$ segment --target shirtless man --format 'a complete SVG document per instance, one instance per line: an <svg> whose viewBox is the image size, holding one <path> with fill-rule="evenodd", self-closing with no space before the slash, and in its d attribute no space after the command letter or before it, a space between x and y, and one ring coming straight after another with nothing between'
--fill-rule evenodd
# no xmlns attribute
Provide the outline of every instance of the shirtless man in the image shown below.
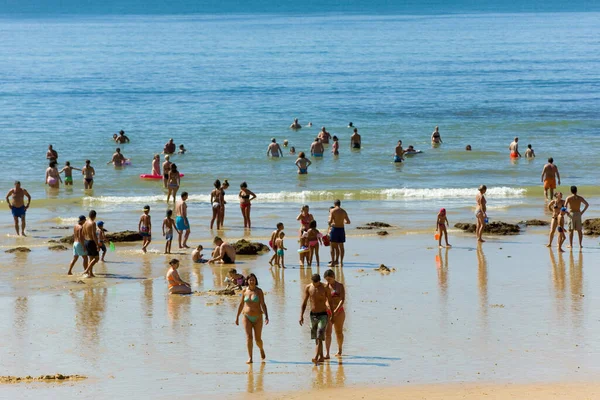
<svg viewBox="0 0 600 400"><path fill-rule="evenodd" d="M14 224L17 236L20 234L25 237L26 219L26 212L29 207L31 201L31 197L27 190L21 188L21 184L20 181L15 181L14 186L11 190L9 190L6 196L6 202L8 205L14 219ZM19 217L21 220L21 231L19 231ZM24 197L27 197L27 204L24 204ZM9 199L12 195L12 201Z"/></svg>
<svg viewBox="0 0 600 400"><path fill-rule="evenodd" d="M436 126L432 134L431 139L432 144L439 144L443 143L439 132L439 128L440 127Z"/></svg>
<svg viewBox="0 0 600 400"><path fill-rule="evenodd" d="M345 241L345 231L344 224L350 224L351 222L345 210L341 208L341 202L338 198L334 203L334 208L330 210L329 220L328 223L331 228L330 232L331 254L331 259L330 266L334 266L338 263L342 268L345 251L344 245Z"/></svg>
<svg viewBox="0 0 600 400"><path fill-rule="evenodd" d="M571 215L571 219L569 223L569 244L568 248L573 248L573 239L574 231L578 232L580 250L582 247L582 216L589 207L589 203L582 197L577 194L577 187L572 185L570 189L572 194L565 201L565 206L569 211ZM581 210L582 203L584 206L583 210Z"/></svg>
<svg viewBox="0 0 600 400"><path fill-rule="evenodd" d="M304 293L299 323L302 327L304 323L304 315L309 299L311 304L310 316L311 324L311 339L316 341L316 349L315 356L311 361L316 364L324 362L323 345L324 340L328 323L333 323L334 318L331 309L332 302L329 290L321 283L321 279L319 274L315 274L311 276L312 283L306 286Z"/></svg>
<svg viewBox="0 0 600 400"><path fill-rule="evenodd" d="M72 186L73 184L72 171L75 170L81 171L82 170L71 166L69 161L67 161L64 166L59 172L59 174L64 172L65 176L65 178L64 182L66 186Z"/></svg>
<svg viewBox="0 0 600 400"><path fill-rule="evenodd" d="M350 144L353 149L360 149L361 147L361 137L358 133L358 129L356 128L354 128L353 133L351 136L350 140Z"/></svg>
<svg viewBox="0 0 600 400"><path fill-rule="evenodd" d="M327 132L325 127L323 127L322 126L321 131L318 135L318 137L320 140L322 144L329 144L330 139L332 138L330 133L328 131Z"/></svg>
<svg viewBox="0 0 600 400"><path fill-rule="evenodd" d="M93 167L92 168L90 159L85 161L85 165L81 170L82 174L84 177L84 188L87 189L92 189L94 181L95 171Z"/></svg>
<svg viewBox="0 0 600 400"><path fill-rule="evenodd" d="M171 138L165 145L163 151L164 154L171 154L175 153L176 149L176 145L173 138Z"/></svg>
<svg viewBox="0 0 600 400"><path fill-rule="evenodd" d="M394 162L399 163L403 162L404 160L403 156L404 152L402 145L402 141L400 139L395 149L395 153Z"/></svg>
<svg viewBox="0 0 600 400"><path fill-rule="evenodd" d="M54 150L52 145L50 144L46 155L46 159L50 161L57 161L58 157L58 153Z"/></svg>
<svg viewBox="0 0 600 400"><path fill-rule="evenodd" d="M189 248L187 245L187 241L191 232L190 225L187 216L187 205L186 201L188 198L188 193L184 191L181 195L181 199L176 204L176 228L178 231L178 240L180 249L185 248ZM183 236L183 242L181 241Z"/></svg>
<svg viewBox="0 0 600 400"><path fill-rule="evenodd" d="M126 159L125 158L121 153L121 152L120 148L116 148L116 152L113 154L112 158L108 163L107 161L107 165L112 163L115 167L121 167L124 163Z"/></svg>
<svg viewBox="0 0 600 400"><path fill-rule="evenodd" d="M518 150L518 137L515 137L513 142L509 145L508 149L510 150L510 157L513 158L519 158L522 156L521 155Z"/></svg>
<svg viewBox="0 0 600 400"><path fill-rule="evenodd" d="M544 186L545 199L552 200L554 196L554 190L557 186L556 181L558 178L558 185L561 184L559 171L557 167L553 163L553 157L549 157L547 165L546 163L543 168L541 176L541 180Z"/></svg>
<svg viewBox="0 0 600 400"><path fill-rule="evenodd" d="M89 277L96 277L93 273L93 268L95 264L99 261L99 252L100 246L97 235L97 227L95 222L96 216L96 210L92 210L88 214L89 218L83 225L82 229L83 231L84 247L88 257L89 257L89 263L84 273Z"/></svg>
<svg viewBox="0 0 600 400"><path fill-rule="evenodd" d="M164 187L167 188L167 186L170 174L171 167L172 163L170 161L170 156L165 154L164 158L165 160L162 165L163 175L163 179Z"/></svg>
<svg viewBox="0 0 600 400"><path fill-rule="evenodd" d="M83 259L83 268L85 273L88 267L88 257L84 247L83 225L86 221L86 217L82 215L79 218L78 222L75 226L73 232L74 243L73 244L73 258L69 266L68 275L72 275L72 270L80 255Z"/></svg>
<svg viewBox="0 0 600 400"><path fill-rule="evenodd" d="M295 118L293 123L290 125L290 129L296 130L301 129L301 126L298 121L298 118Z"/></svg>
<svg viewBox="0 0 600 400"><path fill-rule="evenodd" d="M311 145L311 155L314 157L323 157L324 149L324 147L319 137L317 137L313 143Z"/></svg>
<svg viewBox="0 0 600 400"><path fill-rule="evenodd" d="M216 246L212 257L209 261L209 263L219 262L225 264L235 264L236 252L234 247L228 243L223 241L220 237L216 236L213 241L214 245Z"/></svg>
<svg viewBox="0 0 600 400"><path fill-rule="evenodd" d="M281 156L282 157L283 157L283 153L281 148L279 144L277 143L275 138L271 138L271 143L268 147L267 152L267 156L275 157L277 158Z"/></svg>
<svg viewBox="0 0 600 400"><path fill-rule="evenodd" d="M130 141L130 139L126 136L124 131L122 130L120 130L119 135L115 140L115 142L120 144L129 143Z"/></svg>

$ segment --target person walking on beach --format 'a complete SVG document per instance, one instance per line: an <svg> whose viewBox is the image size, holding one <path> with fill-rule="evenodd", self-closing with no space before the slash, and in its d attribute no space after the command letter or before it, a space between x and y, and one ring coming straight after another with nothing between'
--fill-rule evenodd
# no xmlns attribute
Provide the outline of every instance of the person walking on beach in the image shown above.
<svg viewBox="0 0 600 400"><path fill-rule="evenodd" d="M92 189L94 181L95 171L93 167L92 168L90 159L85 161L85 165L81 170L82 174L84 177L84 189Z"/></svg>
<svg viewBox="0 0 600 400"><path fill-rule="evenodd" d="M332 333L334 329L338 345L338 352L334 355L341 358L343 349L344 337L343 329L346 316L345 315L344 305L345 301L345 289L344 285L336 280L334 271L330 269L324 272L324 277L327 283L325 285L329 292L331 301L330 305L333 312L334 318L327 326L325 344L325 359L330 359L330 349L332 341Z"/></svg>
<svg viewBox="0 0 600 400"><path fill-rule="evenodd" d="M89 219L85 222L82 228L83 231L84 245L85 250L89 258L89 263L87 268L84 273L89 277L96 277L93 273L93 268L99 260L99 251L100 245L98 241L97 232L97 226L95 222L96 216L96 210L91 210L88 215Z"/></svg>
<svg viewBox="0 0 600 400"><path fill-rule="evenodd" d="M324 149L324 147L319 137L317 137L313 143L311 145L311 156L316 157L323 157Z"/></svg>
<svg viewBox="0 0 600 400"><path fill-rule="evenodd" d="M147 248L151 241L151 232L152 226L151 221L151 217L149 214L150 210L150 206L146 205L143 209L143 213L140 218L138 225L138 230L143 239L142 250L145 254L147 252Z"/></svg>
<svg viewBox="0 0 600 400"><path fill-rule="evenodd" d="M271 143L268 147L267 152L267 156L273 157L276 158L283 157L283 153L281 148L279 144L277 143L275 138L271 138Z"/></svg>
<svg viewBox="0 0 600 400"><path fill-rule="evenodd" d="M121 152L121 148L116 148L116 150L111 159L107 164L108 165L112 163L115 167L119 167L123 166L126 160L126 159Z"/></svg>
<svg viewBox="0 0 600 400"><path fill-rule="evenodd" d="M177 168L176 164L171 164L169 172L169 176L167 185L168 193L167 199L167 203L169 203L171 195L175 203L176 199L177 192L180 186L180 174Z"/></svg>
<svg viewBox="0 0 600 400"><path fill-rule="evenodd" d="M250 274L247 279L248 286L244 291L241 297L236 317L235 324L239 326L239 320L240 314L244 315L242 324L246 333L247 343L247 349L249 357L247 364L253 363L253 338L259 348L262 362L265 362L266 356L264 351L262 338L263 320L264 313L264 325L268 325L269 321L268 312L264 297L264 293L258 286L258 280L255 274Z"/></svg>
<svg viewBox="0 0 600 400"><path fill-rule="evenodd" d="M295 118L293 123L290 125L290 129L297 130L302 128L302 127L299 123L298 118Z"/></svg>
<svg viewBox="0 0 600 400"><path fill-rule="evenodd" d="M358 134L358 129L356 128L354 128L353 133L351 136L350 141L351 148L356 149L360 149L361 147L361 135Z"/></svg>
<svg viewBox="0 0 600 400"><path fill-rule="evenodd" d="M307 159L304 152L300 152L298 156L298 158L295 163L298 169L298 174L307 174L308 172L308 167L313 163L308 159Z"/></svg>
<svg viewBox="0 0 600 400"><path fill-rule="evenodd" d="M522 156L521 155L518 150L518 137L515 137L513 143L512 141L508 148L510 152L510 157L513 158L519 158Z"/></svg>
<svg viewBox="0 0 600 400"><path fill-rule="evenodd" d="M439 126L436 126L431 136L431 143L434 144L434 145L443 143L441 136L439 132Z"/></svg>
<svg viewBox="0 0 600 400"><path fill-rule="evenodd" d="M58 157L58 153L53 149L53 145L51 144L50 144L46 155L46 159L49 161L57 161Z"/></svg>
<svg viewBox="0 0 600 400"><path fill-rule="evenodd" d="M61 177L60 177L58 169L56 167L57 164L56 161L50 161L49 166L46 171L45 177L45 181L48 186L55 189L59 188L60 184L62 181Z"/></svg>
<svg viewBox="0 0 600 400"><path fill-rule="evenodd" d="M275 265L282 268L286 268L284 263L285 251L287 251L287 249L284 244L284 240L285 234L282 230L278 234L278 236L275 241L275 247L277 248L276 253Z"/></svg>
<svg viewBox="0 0 600 400"><path fill-rule="evenodd" d="M318 138L319 138L322 144L329 144L330 139L332 138L330 133L328 132L324 126L321 129L320 133L318 134Z"/></svg>
<svg viewBox="0 0 600 400"><path fill-rule="evenodd" d="M172 163L170 162L170 158L169 154L164 156L164 161L162 165L163 174L163 178L164 188L167 188L168 186L169 175Z"/></svg>
<svg viewBox="0 0 600 400"><path fill-rule="evenodd" d="M157 154L155 154L153 158L151 170L151 175L158 176L162 175L161 174L160 156Z"/></svg>
<svg viewBox="0 0 600 400"><path fill-rule="evenodd" d="M583 236L582 227L583 229L582 220L582 216L588 208L590 204L585 199L577 194L577 187L572 185L570 189L572 194L565 200L565 206L568 210L570 214L569 233L569 244L568 248L573 248L573 239L574 231L577 231L579 240L580 250L582 247L582 234ZM582 203L585 207L581 210Z"/></svg>
<svg viewBox="0 0 600 400"><path fill-rule="evenodd" d="M84 215L80 215L77 223L74 227L73 232L73 258L69 266L68 275L72 275L72 270L79 257L82 256L83 262L84 274L88 267L88 256L84 246L83 226L86 221L86 217Z"/></svg>
<svg viewBox="0 0 600 400"><path fill-rule="evenodd" d="M269 264L272 266L277 257L277 251L276 240L279 236L279 234L284 228L284 224L281 222L279 222L276 227L276 229L272 233L269 241L269 245L274 252L274 253L270 260L269 259Z"/></svg>
<svg viewBox="0 0 600 400"><path fill-rule="evenodd" d="M341 208L341 201L338 199L334 201L334 207L330 211L328 225L330 226L331 262L328 264L332 267L338 265L343 268L343 262L345 251L344 244L346 239L345 230L345 224L350 224L351 222L346 211Z"/></svg>
<svg viewBox="0 0 600 400"><path fill-rule="evenodd" d="M14 220L14 225L17 236L18 235L26 236L25 232L26 224L26 212L31 202L31 197L27 190L22 188L20 181L14 181L14 188L9 190L6 196L6 202L10 210ZM24 197L27 197L27 204L24 204ZM21 219L21 226L19 230L19 219Z"/></svg>
<svg viewBox="0 0 600 400"><path fill-rule="evenodd" d="M334 315L331 311L331 306L332 302L330 293L321 282L321 278L319 274L315 274L311 276L312 283L305 287L304 296L302 303L301 312L299 323L302 327L304 323L304 315L309 299L311 304L310 316L311 326L311 339L316 341L315 357L311 361L316 364L321 363L325 360L323 352L323 343L325 340L328 323L334 323L335 319Z"/></svg>
<svg viewBox="0 0 600 400"><path fill-rule="evenodd" d="M175 153L176 149L176 145L173 138L171 138L165 145L163 151L164 154L171 154Z"/></svg>
<svg viewBox="0 0 600 400"><path fill-rule="evenodd" d="M187 205L186 201L188 198L188 193L184 191L181 195L181 200L177 202L175 211L176 213L176 227L178 231L178 235L179 247L181 249L185 248L189 248L187 245L187 241L191 232L189 221L187 215ZM183 238L183 244L182 241L182 236Z"/></svg>
<svg viewBox="0 0 600 400"><path fill-rule="evenodd" d="M173 211L169 209L166 212L166 216L163 221L162 227L162 231L163 235L166 239L165 250L164 254L171 254L171 248L173 237L173 229L179 234L179 230L178 232L175 221L172 218Z"/></svg>
<svg viewBox="0 0 600 400"><path fill-rule="evenodd" d="M569 215L570 216L565 207L562 207L559 214L558 219L558 228L557 228L559 233L558 242L558 251L562 253L564 251L562 248L562 244L565 242L566 238L564 225L565 223L565 215Z"/></svg>
<svg viewBox="0 0 600 400"><path fill-rule="evenodd" d="M223 241L220 237L216 236L215 237L212 243L216 246L214 251L213 256L209 261L209 263L219 262L225 264L235 264L236 252L234 247L228 243Z"/></svg>
<svg viewBox="0 0 600 400"><path fill-rule="evenodd" d="M563 196L561 192L554 193L555 199L551 201L548 205L548 210L552 213L552 217L550 225L549 241L546 247L551 247L553 241L554 235L558 225L558 218L560 214L561 209L565 206L565 201L563 200Z"/></svg>
<svg viewBox="0 0 600 400"><path fill-rule="evenodd" d="M105 235L106 229L104 229L104 222L100 220L97 224L98 229L97 232L98 240L102 254L101 255L100 261L104 262L107 249L105 244L107 240Z"/></svg>
<svg viewBox="0 0 600 400"><path fill-rule="evenodd" d="M222 204L219 210L220 214L219 216L221 223L221 228L223 228L225 215L225 206L227 203L225 200L225 191L230 187L229 183L227 179L225 179L222 184L220 189L221 193Z"/></svg>
<svg viewBox="0 0 600 400"><path fill-rule="evenodd" d="M224 201L223 197L223 193L221 190L221 182L217 179L213 184L215 188L211 192L210 196L210 200L212 211L212 218L210 224L210 228L212 231L215 220L218 228L216 229L220 229L222 223L220 219L221 215L220 210L223 205Z"/></svg>
<svg viewBox="0 0 600 400"><path fill-rule="evenodd" d="M75 170L81 171L82 170L71 166L69 161L67 161L64 166L59 172L59 174L64 172L65 176L65 178L64 182L66 186L72 186L73 182L72 171Z"/></svg>
<svg viewBox="0 0 600 400"><path fill-rule="evenodd" d="M557 186L557 179L559 186L561 184L560 179L560 175L557 166L553 164L553 157L548 158L548 163L544 165L541 176L541 181L543 182L545 198L551 200L554 196L554 190Z"/></svg>
<svg viewBox="0 0 600 400"><path fill-rule="evenodd" d="M122 130L120 130L119 135L115 140L116 143L121 144L129 143L130 141L130 139L126 136L124 131Z"/></svg>
<svg viewBox="0 0 600 400"><path fill-rule="evenodd" d="M394 162L399 163L403 162L404 161L403 154L404 156L404 151L402 146L402 142L403 141L399 140L395 150Z"/></svg>
<svg viewBox="0 0 600 400"><path fill-rule="evenodd" d="M448 235L446 226L449 225L445 208L441 208L437 216L436 228L436 232L438 235L438 244L439 248L442 248L442 236L445 236L446 247L452 247L448 242Z"/></svg>
<svg viewBox="0 0 600 400"><path fill-rule="evenodd" d="M486 242L482 238L483 231L486 223L487 216L486 212L487 208L486 206L487 202L484 195L486 193L487 189L486 185L481 185L478 190L479 192L476 197L476 212L475 214L477 222L476 223L476 235L478 242Z"/></svg>
<svg viewBox="0 0 600 400"><path fill-rule="evenodd" d="M178 273L179 263L179 259L172 259L169 263L170 267L166 275L166 277L168 284L168 289L170 294L191 294L191 285L181 279Z"/></svg>
<svg viewBox="0 0 600 400"><path fill-rule="evenodd" d="M248 189L247 183L245 181L240 184L240 191L238 195L240 202L240 207L241 211L244 221L244 228L250 229L251 227L250 211L251 207L251 201L255 199L256 195L252 191Z"/></svg>

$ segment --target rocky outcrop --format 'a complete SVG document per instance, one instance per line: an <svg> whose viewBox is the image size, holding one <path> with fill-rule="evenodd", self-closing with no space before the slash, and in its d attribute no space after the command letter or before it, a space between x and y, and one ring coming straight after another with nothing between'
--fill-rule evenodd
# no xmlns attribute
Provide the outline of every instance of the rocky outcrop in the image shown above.
<svg viewBox="0 0 600 400"><path fill-rule="evenodd" d="M231 245L235 248L236 254L241 255L255 255L270 251L267 245L257 242L251 242L241 239Z"/></svg>
<svg viewBox="0 0 600 400"><path fill-rule="evenodd" d="M375 221L377 222L370 222L366 224L363 226L358 226L357 229L368 230L378 229L381 228L390 228L391 226L392 225L383 222L379 222Z"/></svg>
<svg viewBox="0 0 600 400"><path fill-rule="evenodd" d="M106 233L107 241L111 241L116 243L119 242L131 242L142 241L142 237L139 232L135 231L123 231L121 232ZM68 243L73 244L73 235L69 235L60 239L60 243Z"/></svg>
<svg viewBox="0 0 600 400"><path fill-rule="evenodd" d="M600 235L600 218L597 218L593 219L589 219L585 220L583 224L584 232L585 235L589 235L596 236Z"/></svg>
<svg viewBox="0 0 600 400"><path fill-rule="evenodd" d="M485 225L484 232L489 234L496 235L516 235L520 233L520 227L515 224L510 224L498 221L499 222L492 222ZM476 228L476 224L466 223L456 223L454 227L470 233L475 233Z"/></svg>
<svg viewBox="0 0 600 400"><path fill-rule="evenodd" d="M532 220L528 220L519 222L519 224L527 226L548 226L549 224L549 222L542 220L534 219L530 219Z"/></svg>
<svg viewBox="0 0 600 400"><path fill-rule="evenodd" d="M28 253L32 251L29 248L25 247L17 247L15 248L9 249L4 252L7 253Z"/></svg>
<svg viewBox="0 0 600 400"><path fill-rule="evenodd" d="M390 234L387 231L383 230L384 231L379 231L378 230L377 235L382 236L386 236Z"/></svg>
<svg viewBox="0 0 600 400"><path fill-rule="evenodd" d="M62 245L54 245L47 248L52 251L65 251L69 249L66 246Z"/></svg>

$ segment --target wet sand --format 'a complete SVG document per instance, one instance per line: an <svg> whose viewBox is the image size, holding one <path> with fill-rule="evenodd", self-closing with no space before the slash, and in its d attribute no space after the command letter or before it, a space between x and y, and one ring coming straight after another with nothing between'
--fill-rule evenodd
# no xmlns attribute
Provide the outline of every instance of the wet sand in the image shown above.
<svg viewBox="0 0 600 400"><path fill-rule="evenodd" d="M31 397L118 397L126 392L149 398L184 397L220 398L248 393L279 393L351 386L389 386L467 383L594 382L600 371L595 355L600 335L600 324L592 311L600 307L600 297L592 290L600 284L600 272L596 268L600 250L593 239L586 238L584 252L559 254L544 247L544 227L516 237L492 238L479 248L471 235L451 234L452 249L438 249L431 235L392 235L386 238L349 236L346 267L337 270L339 280L348 288L345 357L316 367L309 362L314 349L307 328L298 325L302 289L314 272L323 273L327 268L268 270L268 255L242 258L236 268L244 273L255 272L265 293L271 319L263 334L268 362L246 366L245 333L233 324L239 298L206 295L168 296L164 275L169 256L139 253L139 245L121 245L106 258L112 261L97 268L100 276L107 279L84 280L64 275L71 252L51 253L34 248L30 254L1 254L2 289L0 299L0 334L5 338L0 346L1 375L80 374L89 379L69 384L25 383L1 387L7 396L21 397L25 388ZM181 276L202 292L221 287L227 267L193 264L182 254ZM397 269L386 276L373 270L382 263ZM293 240L288 241L288 265L295 259ZM162 247L160 240L151 246Z"/></svg>

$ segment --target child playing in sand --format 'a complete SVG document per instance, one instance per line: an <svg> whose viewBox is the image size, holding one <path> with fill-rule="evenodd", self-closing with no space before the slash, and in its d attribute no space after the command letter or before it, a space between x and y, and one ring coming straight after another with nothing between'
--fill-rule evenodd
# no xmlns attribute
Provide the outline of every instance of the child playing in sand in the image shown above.
<svg viewBox="0 0 600 400"><path fill-rule="evenodd" d="M448 243L448 235L446 225L450 226L447 218L445 208L442 208L437 216L436 231L438 234L438 244L441 249L442 246L442 236L445 236L445 240L447 248L452 246Z"/></svg>
<svg viewBox="0 0 600 400"><path fill-rule="evenodd" d="M281 230L278 235L278 237L275 242L275 245L277 249L276 252L276 259L275 263L276 265L281 267L282 268L286 268L284 264L284 251L288 249L284 246L283 238L285 237L285 233Z"/></svg>
<svg viewBox="0 0 600 400"><path fill-rule="evenodd" d="M241 290L243 286L247 286L245 277L241 274L238 273L237 270L232 268L228 272L228 277L224 280L227 284L226 290L227 289L236 289Z"/></svg>
<svg viewBox="0 0 600 400"><path fill-rule="evenodd" d="M147 248L151 241L151 218L149 214L150 210L150 206L146 205L143 209L143 213L140 218L138 226L138 230L143 239L142 251L145 253L147 252Z"/></svg>
<svg viewBox="0 0 600 400"><path fill-rule="evenodd" d="M562 245L566 239L564 224L565 226L565 215L568 215L570 218L570 215L565 207L560 208L560 213L558 217L557 230L559 234L558 239L558 251L560 252L564 252L563 248L562 250Z"/></svg>
<svg viewBox="0 0 600 400"><path fill-rule="evenodd" d="M97 224L97 233L98 241L100 245L100 250L102 251L101 260L103 263L105 260L105 255L107 251L106 244L105 246L106 238L105 234L106 230L102 227L104 227L104 222L100 220Z"/></svg>
<svg viewBox="0 0 600 400"><path fill-rule="evenodd" d="M274 261L276 260L277 254L277 248L275 244L276 239L278 238L279 234L284 228L284 224L281 222L279 222L276 227L277 228L274 232L273 230L271 237L269 241L269 246L273 249L274 253L270 260L269 259L269 263L272 267Z"/></svg>
<svg viewBox="0 0 600 400"><path fill-rule="evenodd" d="M169 263L170 267L166 275L169 291L172 294L191 294L191 287L189 283L183 281L180 277L177 270L179 267L179 260L173 258Z"/></svg>
<svg viewBox="0 0 600 400"><path fill-rule="evenodd" d="M178 154L185 154L187 150L185 148L183 144L180 144Z"/></svg>
<svg viewBox="0 0 600 400"><path fill-rule="evenodd" d="M208 260L203 258L203 254L201 252L203 251L203 247L202 245L198 245L196 249L193 250L192 255L192 261L195 263L206 263L209 261Z"/></svg>
<svg viewBox="0 0 600 400"><path fill-rule="evenodd" d="M172 210L166 210L166 216L163 221L162 228L162 232L165 237L166 241L165 248L165 254L171 254L171 247L173 236L174 229L178 234L180 233L176 226L175 222L172 218Z"/></svg>
<svg viewBox="0 0 600 400"><path fill-rule="evenodd" d="M320 266L319 253L319 245L322 244L322 239L323 235L317 230L317 222L314 220L310 222L309 229L303 236L306 237L305 241L307 241L309 250L308 257L308 266L311 267L313 258L313 256L316 256L316 262L318 268Z"/></svg>

